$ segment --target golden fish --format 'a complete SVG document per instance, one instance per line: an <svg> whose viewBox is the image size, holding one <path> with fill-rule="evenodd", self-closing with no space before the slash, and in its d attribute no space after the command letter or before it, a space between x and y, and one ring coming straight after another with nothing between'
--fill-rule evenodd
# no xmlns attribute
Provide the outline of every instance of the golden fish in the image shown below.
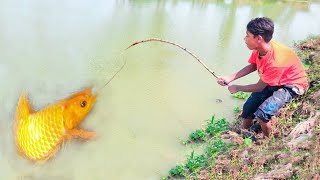
<svg viewBox="0 0 320 180"><path fill-rule="evenodd" d="M68 140L73 138L90 139L95 138L95 133L84 130L77 127L91 110L96 100L96 95L92 95L92 89L88 88L76 93L69 97L52 104L37 112L34 112L28 102L26 93L22 93L19 100L16 111L14 130L15 141L19 152L24 156L35 161L42 160L46 160L52 157L57 151L64 140Z"/></svg>

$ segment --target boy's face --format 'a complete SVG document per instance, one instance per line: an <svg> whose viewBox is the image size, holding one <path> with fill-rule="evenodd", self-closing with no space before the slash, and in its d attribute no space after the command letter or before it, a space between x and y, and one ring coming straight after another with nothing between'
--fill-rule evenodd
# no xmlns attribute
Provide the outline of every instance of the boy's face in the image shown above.
<svg viewBox="0 0 320 180"><path fill-rule="evenodd" d="M253 50L258 48L260 43L259 36L254 37L254 35L248 31L246 33L246 37L245 35L244 40L247 46L250 50Z"/></svg>

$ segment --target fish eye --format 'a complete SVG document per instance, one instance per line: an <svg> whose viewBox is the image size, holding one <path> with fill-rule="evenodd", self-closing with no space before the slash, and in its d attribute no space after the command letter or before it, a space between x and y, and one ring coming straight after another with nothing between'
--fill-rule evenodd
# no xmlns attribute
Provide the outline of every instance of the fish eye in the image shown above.
<svg viewBox="0 0 320 180"><path fill-rule="evenodd" d="M87 103L86 101L81 101L80 105L81 107L85 107Z"/></svg>

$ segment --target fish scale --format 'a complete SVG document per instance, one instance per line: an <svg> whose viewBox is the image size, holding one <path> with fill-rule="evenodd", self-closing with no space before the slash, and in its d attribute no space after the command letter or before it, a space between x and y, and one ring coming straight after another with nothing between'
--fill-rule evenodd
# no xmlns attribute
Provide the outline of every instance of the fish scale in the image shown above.
<svg viewBox="0 0 320 180"><path fill-rule="evenodd" d="M21 126L19 135L18 136L18 141L21 142L20 148L21 146L22 151L26 152L26 155L30 158L35 160L42 159L56 146L60 144L59 140L62 138L63 134L62 132L64 128L63 124L58 122L62 122L62 117L56 116L55 117L56 113L52 113L51 118L48 112L52 111L57 113L58 109L54 110L55 109L49 109L49 110L36 114L36 116L31 116L25 121L26 123Z"/></svg>
<svg viewBox="0 0 320 180"><path fill-rule="evenodd" d="M91 93L91 87L75 94L70 97L52 104L42 110L35 112L31 112L26 95L22 94L19 100L16 112L16 116L14 129L15 139L18 151L24 156L31 160L37 161L40 160L46 160L50 158L54 155L65 138L76 137L86 139L90 139L94 137L94 133L78 129L78 125L90 111L97 97Z"/></svg>

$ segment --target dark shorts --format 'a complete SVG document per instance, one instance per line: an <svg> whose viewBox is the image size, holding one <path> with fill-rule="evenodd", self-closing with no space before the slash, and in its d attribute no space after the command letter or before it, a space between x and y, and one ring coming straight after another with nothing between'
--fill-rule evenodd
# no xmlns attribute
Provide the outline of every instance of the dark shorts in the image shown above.
<svg viewBox="0 0 320 180"><path fill-rule="evenodd" d="M299 95L292 90L292 86L267 86L260 92L256 92L252 93L250 97L248 98L243 107L243 111L241 116L244 118L252 119L257 118L261 119L262 121L266 123L270 121L272 116L276 115L281 108L286 104L290 102L290 100L298 96Z"/></svg>

